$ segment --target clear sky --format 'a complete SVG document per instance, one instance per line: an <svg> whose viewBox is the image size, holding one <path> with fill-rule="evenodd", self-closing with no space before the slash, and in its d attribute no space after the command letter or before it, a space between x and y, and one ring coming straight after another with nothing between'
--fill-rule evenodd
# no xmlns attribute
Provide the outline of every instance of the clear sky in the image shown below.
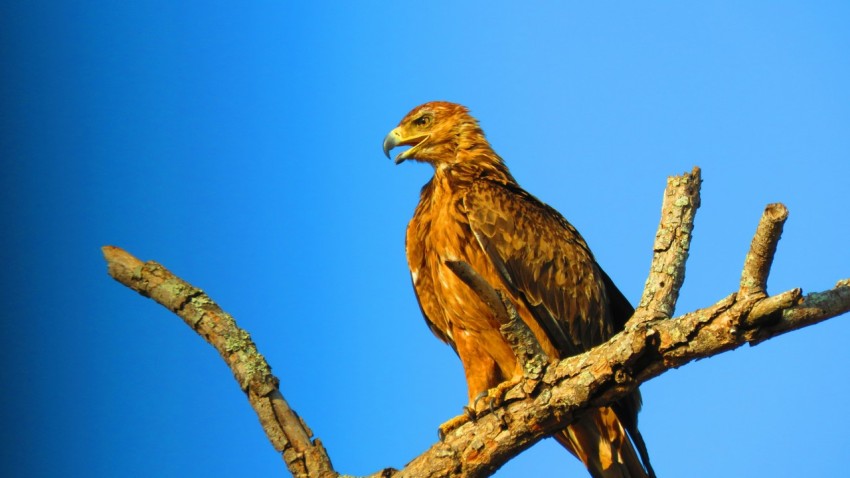
<svg viewBox="0 0 850 478"><path fill-rule="evenodd" d="M658 2L637 7L634 3L508 2L296 2L46 2L33 0L0 5L2 68L0 127L2 242L2 476L90 477L280 476L286 474L237 385L217 354L172 314L108 278L99 248L113 243L146 260L156 260L210 294L248 330L281 379L283 393L326 445L339 472L361 474L403 465L434 442L438 425L461 411L467 397L459 360L427 330L413 296L403 250L404 230L431 169L421 164L394 165L381 154L381 139L413 106L440 98L468 105L522 186L563 213L586 237L599 261L634 303L645 281L666 176L701 166L704 192L679 312L709 305L735 290L746 250L764 205L781 200L791 210L769 284L770 291L826 289L850 274L848 199L850 148L850 4L843 2ZM847 470L850 316L691 365L645 383L641 426L659 477L840 476ZM498 477L586 476L579 462L549 439L499 470Z"/></svg>

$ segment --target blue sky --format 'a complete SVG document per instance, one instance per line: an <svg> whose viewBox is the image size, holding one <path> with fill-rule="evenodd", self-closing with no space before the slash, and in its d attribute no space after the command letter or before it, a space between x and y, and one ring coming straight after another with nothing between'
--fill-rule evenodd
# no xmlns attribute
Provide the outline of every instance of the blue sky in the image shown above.
<svg viewBox="0 0 850 478"><path fill-rule="evenodd" d="M267 442L249 406L217 354L167 311L112 281L106 274L99 247L110 243L161 263L210 294L248 330L282 381L282 392L327 446L338 471L357 475L404 464L435 441L437 425L459 413L467 395L458 359L426 329L411 289L403 251L404 229L431 169L418 163L395 166L381 154L381 139L414 105L440 98L468 105L523 187L558 209L582 231L602 265L634 303L645 281L665 177L702 166L704 191L679 312L706 306L735 290L749 241L765 203L782 201L791 209L769 284L770 291L826 289L850 274L847 184L850 171L850 8L846 2L740 2L579 4L575 2L351 2L343 5L203 2L27 2L0 6L0 49L3 61L0 118L3 303L3 442L0 458L3 476L54 477L280 475L284 464ZM659 476L836 476L846 472L849 326L845 317L759 345L689 365L645 384L641 426ZM585 476L578 461L547 439L498 471L497 477Z"/></svg>

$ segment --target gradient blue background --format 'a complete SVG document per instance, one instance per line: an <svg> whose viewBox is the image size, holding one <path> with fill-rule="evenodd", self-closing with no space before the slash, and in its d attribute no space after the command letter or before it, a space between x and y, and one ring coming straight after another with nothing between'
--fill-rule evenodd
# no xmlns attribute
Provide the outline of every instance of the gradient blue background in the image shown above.
<svg viewBox="0 0 850 478"><path fill-rule="evenodd" d="M431 168L420 164L392 165L379 151L382 138L412 106L440 98L468 105L522 185L558 209L582 231L601 263L633 302L638 299L646 276L665 177L701 166L704 174L703 197L679 312L709 305L736 289L743 259L762 209L768 202L783 201L791 211L769 285L772 293L788 289L823 290L850 274L848 195L850 148L850 5L846 2L704 2L692 4L614 2L591 7L572 2L362 2L298 5L276 2L27 2L0 5L2 64L0 211L2 215L2 440L0 464L2 476L81 477L285 476L282 461L267 442L251 409L217 354L168 311L115 283L106 274L99 247L110 243L160 263L205 290L248 329L282 381L282 392L326 445L339 471L357 475L404 464L435 441L437 425L460 412L466 396L460 362L426 329L412 293L403 252L403 232ZM659 476L840 476L847 472L849 322L847 316L762 344L690 365L645 384L641 423ZM581 465L549 439L499 470L498 477L585 476Z"/></svg>

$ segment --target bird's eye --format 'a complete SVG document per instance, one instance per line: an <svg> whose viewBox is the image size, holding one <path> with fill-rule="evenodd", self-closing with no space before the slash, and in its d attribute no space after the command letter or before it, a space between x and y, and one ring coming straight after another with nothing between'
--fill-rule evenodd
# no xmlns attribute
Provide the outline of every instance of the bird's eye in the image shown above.
<svg viewBox="0 0 850 478"><path fill-rule="evenodd" d="M413 122L414 124L418 126L423 126L428 125L431 121L431 116L426 114L416 118Z"/></svg>

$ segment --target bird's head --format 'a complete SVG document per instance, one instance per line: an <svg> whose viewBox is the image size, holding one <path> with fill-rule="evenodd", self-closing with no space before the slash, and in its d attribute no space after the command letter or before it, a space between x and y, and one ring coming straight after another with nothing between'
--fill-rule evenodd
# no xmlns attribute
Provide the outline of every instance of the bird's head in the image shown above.
<svg viewBox="0 0 850 478"><path fill-rule="evenodd" d="M412 159L430 163L435 166L463 161L463 155L459 152L469 152L482 148L489 150L489 146L475 118L470 115L468 109L461 105L440 101L434 101L418 106L411 111L400 121L399 125L386 136L383 142L383 150L389 159L391 149L401 146L412 146L394 157L397 165L407 159Z"/></svg>

